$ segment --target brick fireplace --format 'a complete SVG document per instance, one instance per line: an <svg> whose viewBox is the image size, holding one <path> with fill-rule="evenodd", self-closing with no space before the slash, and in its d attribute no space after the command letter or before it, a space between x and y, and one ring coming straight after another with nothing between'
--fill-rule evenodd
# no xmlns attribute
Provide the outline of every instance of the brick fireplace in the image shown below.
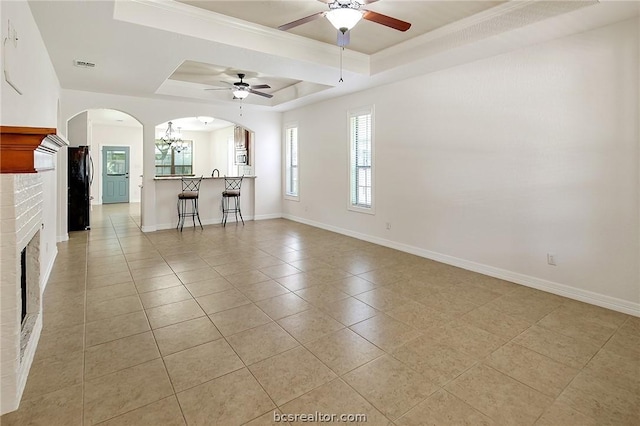
<svg viewBox="0 0 640 426"><path fill-rule="evenodd" d="M43 172L55 169L55 155L59 148L68 143L55 135L55 129L41 128L28 128L0 126L0 255L0 370L1 374L0 403L0 415L14 410L18 407L35 352L42 327L42 295L46 283L41 273L41 231L44 227L43 220Z"/></svg>

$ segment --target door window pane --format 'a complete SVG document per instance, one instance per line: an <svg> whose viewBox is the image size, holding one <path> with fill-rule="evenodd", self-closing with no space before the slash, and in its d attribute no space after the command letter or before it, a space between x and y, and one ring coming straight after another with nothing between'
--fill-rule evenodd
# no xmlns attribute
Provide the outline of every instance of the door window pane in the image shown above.
<svg viewBox="0 0 640 426"><path fill-rule="evenodd" d="M113 151L109 150L107 153L107 175L113 176L114 175L122 175L126 173L126 151Z"/></svg>

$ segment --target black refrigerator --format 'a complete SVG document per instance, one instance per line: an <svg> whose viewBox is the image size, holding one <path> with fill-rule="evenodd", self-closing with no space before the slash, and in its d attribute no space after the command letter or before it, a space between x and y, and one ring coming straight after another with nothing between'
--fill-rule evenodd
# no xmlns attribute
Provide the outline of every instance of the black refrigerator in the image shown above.
<svg viewBox="0 0 640 426"><path fill-rule="evenodd" d="M89 150L89 146L68 147L68 231L77 231L90 229L90 190L93 174L93 165Z"/></svg>

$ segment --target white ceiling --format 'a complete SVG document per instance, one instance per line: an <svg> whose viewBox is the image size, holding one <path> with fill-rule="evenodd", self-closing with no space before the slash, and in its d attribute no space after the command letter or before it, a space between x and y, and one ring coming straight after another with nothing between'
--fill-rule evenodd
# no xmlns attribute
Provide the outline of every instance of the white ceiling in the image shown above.
<svg viewBox="0 0 640 426"><path fill-rule="evenodd" d="M138 127L142 128L142 124L129 114L117 110L109 109L93 109L88 111L88 117L92 124L97 125L127 127Z"/></svg>
<svg viewBox="0 0 640 426"><path fill-rule="evenodd" d="M638 3L606 1L503 2L405 1L381 0L366 7L372 10L412 22L412 28L403 34L371 22L360 22L353 31L350 44L343 54L343 83L338 82L340 71L340 50L335 44L335 30L323 19L286 33L273 28L327 7L319 1L212 1L199 4L219 11L215 12L174 1L129 0L77 1L29 1L31 9L63 88L123 95L185 100L224 105L237 105L229 91L205 91L221 80L232 82L234 73L243 72L249 76L249 84L270 84L274 89L263 90L274 95L272 99L251 95L243 101L245 108L283 111L326 99L409 78L621 20L638 14ZM72 66L75 59L97 63L90 69Z"/></svg>
<svg viewBox="0 0 640 426"><path fill-rule="evenodd" d="M142 128L142 124L137 119L126 113L117 110L109 109L92 109L88 111L88 117L93 125L97 125L113 127L135 127ZM235 124L227 121L215 118L211 121L205 123L196 117L173 118L171 121L175 129L179 128L183 131L187 131L210 132L235 125ZM164 133L168 127L168 122L157 124L156 129L156 133Z"/></svg>
<svg viewBox="0 0 640 426"><path fill-rule="evenodd" d="M463 1L457 0L423 1L382 0L363 6L365 9L380 13L411 23L411 28L404 33L372 22L361 20L352 31L349 49L366 54L372 54L410 39L498 5L505 1ZM275 29L284 24L316 13L329 10L328 4L314 0L290 1L207 1L179 0L179 2ZM325 17L302 25L287 32L330 44L336 44L337 31Z"/></svg>
<svg viewBox="0 0 640 426"><path fill-rule="evenodd" d="M195 117L184 117L182 118L176 118L171 120L173 128L177 130L179 128L183 131L189 131L210 132L235 125L233 123L219 119L214 119L213 121L206 124L202 122ZM168 125L168 121L156 126L156 133L164 133L167 129Z"/></svg>

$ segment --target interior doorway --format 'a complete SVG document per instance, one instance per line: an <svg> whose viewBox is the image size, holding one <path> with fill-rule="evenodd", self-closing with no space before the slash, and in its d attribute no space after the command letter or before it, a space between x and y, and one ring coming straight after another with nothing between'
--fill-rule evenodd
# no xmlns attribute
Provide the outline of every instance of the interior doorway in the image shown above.
<svg viewBox="0 0 640 426"><path fill-rule="evenodd" d="M99 219L93 217L93 206L104 204L128 203L133 210L131 215L141 226L141 212L143 161L143 127L140 121L125 112L112 109L90 109L79 113L67 121L67 135L72 147L84 148L93 162L90 174L92 178L86 189L87 209L90 217L86 222L95 222ZM77 214L72 211L68 211L68 215Z"/></svg>

